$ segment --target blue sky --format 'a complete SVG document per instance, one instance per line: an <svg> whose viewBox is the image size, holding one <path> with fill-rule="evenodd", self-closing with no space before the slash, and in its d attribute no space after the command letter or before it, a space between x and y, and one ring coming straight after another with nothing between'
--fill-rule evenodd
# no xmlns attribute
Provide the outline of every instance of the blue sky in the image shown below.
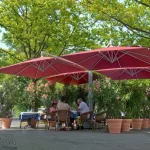
<svg viewBox="0 0 150 150"><path fill-rule="evenodd" d="M0 28L1 32L0 33L0 48L7 49L9 48L2 42L2 36L5 31L4 29Z"/></svg>

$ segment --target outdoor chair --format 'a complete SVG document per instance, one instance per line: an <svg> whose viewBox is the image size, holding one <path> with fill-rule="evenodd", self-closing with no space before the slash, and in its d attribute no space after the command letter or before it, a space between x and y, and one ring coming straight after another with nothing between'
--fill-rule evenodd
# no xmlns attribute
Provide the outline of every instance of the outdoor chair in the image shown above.
<svg viewBox="0 0 150 150"><path fill-rule="evenodd" d="M48 124L47 122L47 126L44 126L48 128L48 131L51 127L55 127L56 125L56 112L52 112L54 113L46 113L46 117Z"/></svg>
<svg viewBox="0 0 150 150"><path fill-rule="evenodd" d="M56 110L56 124L55 129L57 132L60 128L61 129L62 124L65 124L65 128L69 131L70 126L69 128L70 120L70 111L66 110Z"/></svg>
<svg viewBox="0 0 150 150"><path fill-rule="evenodd" d="M85 113L83 113L80 115L80 119L81 123L88 122L90 122L92 126L92 128L95 132L95 126L93 118L93 115L94 111L92 110L93 111L89 111ZM79 129L81 129L81 126L79 126Z"/></svg>
<svg viewBox="0 0 150 150"><path fill-rule="evenodd" d="M95 114L95 121L94 119L95 123L94 122L96 129L98 128L101 129L105 127L106 125L106 112L103 112Z"/></svg>
<svg viewBox="0 0 150 150"><path fill-rule="evenodd" d="M40 120L36 122L38 123L36 123L37 125L37 130L39 128L39 124L44 124L45 126L45 131L48 126L48 122L46 118L46 113L42 113L40 116Z"/></svg>

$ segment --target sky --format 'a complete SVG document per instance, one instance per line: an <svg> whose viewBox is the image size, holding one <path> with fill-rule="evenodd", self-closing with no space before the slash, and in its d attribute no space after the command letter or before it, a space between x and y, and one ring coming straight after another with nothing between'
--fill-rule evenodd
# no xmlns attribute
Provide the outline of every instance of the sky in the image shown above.
<svg viewBox="0 0 150 150"><path fill-rule="evenodd" d="M4 29L0 28L0 32L1 30L0 35L0 48L7 49L9 48L2 42L2 36L5 31Z"/></svg>

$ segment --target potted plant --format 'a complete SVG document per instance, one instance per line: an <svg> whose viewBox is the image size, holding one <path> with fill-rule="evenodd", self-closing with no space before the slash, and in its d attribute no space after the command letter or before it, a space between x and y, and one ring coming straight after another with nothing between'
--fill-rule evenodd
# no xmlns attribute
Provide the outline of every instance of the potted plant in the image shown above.
<svg viewBox="0 0 150 150"><path fill-rule="evenodd" d="M121 93L124 105L123 106L123 110L124 116L121 118L123 118L121 130L123 132L128 132L130 131L130 127L132 122L132 106L131 102L132 102L130 95L131 97L131 91L130 86L128 86L127 82L122 81L122 86L123 88L121 89Z"/></svg>
<svg viewBox="0 0 150 150"><path fill-rule="evenodd" d="M145 98L142 103L142 111L141 112L143 117L142 128L144 129L145 128L149 128L149 122L150 108L150 100L149 96Z"/></svg>
<svg viewBox="0 0 150 150"><path fill-rule="evenodd" d="M131 109L133 108L128 107L127 103L128 104L129 103L125 102L124 106L125 110L124 108L124 114L122 124L121 131L124 132L129 132L130 131L131 121L132 123L131 114Z"/></svg>
<svg viewBox="0 0 150 150"><path fill-rule="evenodd" d="M3 82L2 86L1 84L0 93L0 121L2 125L2 129L10 128L10 127L12 120L12 110L15 104L15 100L17 99L16 94L16 89L14 87L13 80L9 79L9 80L6 81L8 82Z"/></svg>
<svg viewBox="0 0 150 150"><path fill-rule="evenodd" d="M145 95L142 90L142 88L135 88L134 90L133 88L130 99L130 104L132 108L131 112L133 120L132 118L132 129L140 130L142 126L142 120L143 122L142 113L142 103L145 97Z"/></svg>
<svg viewBox="0 0 150 150"><path fill-rule="evenodd" d="M5 111L2 107L2 111L0 113L0 120L2 125L2 129L5 129L10 128L12 120L11 116L12 118L12 113L11 112L6 110L5 108Z"/></svg>
<svg viewBox="0 0 150 150"><path fill-rule="evenodd" d="M102 78L104 79L100 79L100 86L93 91L97 91L97 92L93 94L97 95L97 105L99 102L99 107L105 111L106 111L106 120L108 127L109 134L110 133L120 133L121 129L122 120L121 117L122 105L123 107L122 99L120 97L120 82L116 82L111 80L107 78ZM97 87L97 83L96 86L94 87ZM103 108L100 107L102 106Z"/></svg>

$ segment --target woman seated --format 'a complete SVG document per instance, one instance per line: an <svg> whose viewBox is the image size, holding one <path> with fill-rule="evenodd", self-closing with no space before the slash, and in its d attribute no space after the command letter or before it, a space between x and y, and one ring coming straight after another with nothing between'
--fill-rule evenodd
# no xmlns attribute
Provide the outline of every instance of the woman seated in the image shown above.
<svg viewBox="0 0 150 150"><path fill-rule="evenodd" d="M54 100L50 108L50 112L49 110L50 113L54 113L56 109L57 105L57 100Z"/></svg>

